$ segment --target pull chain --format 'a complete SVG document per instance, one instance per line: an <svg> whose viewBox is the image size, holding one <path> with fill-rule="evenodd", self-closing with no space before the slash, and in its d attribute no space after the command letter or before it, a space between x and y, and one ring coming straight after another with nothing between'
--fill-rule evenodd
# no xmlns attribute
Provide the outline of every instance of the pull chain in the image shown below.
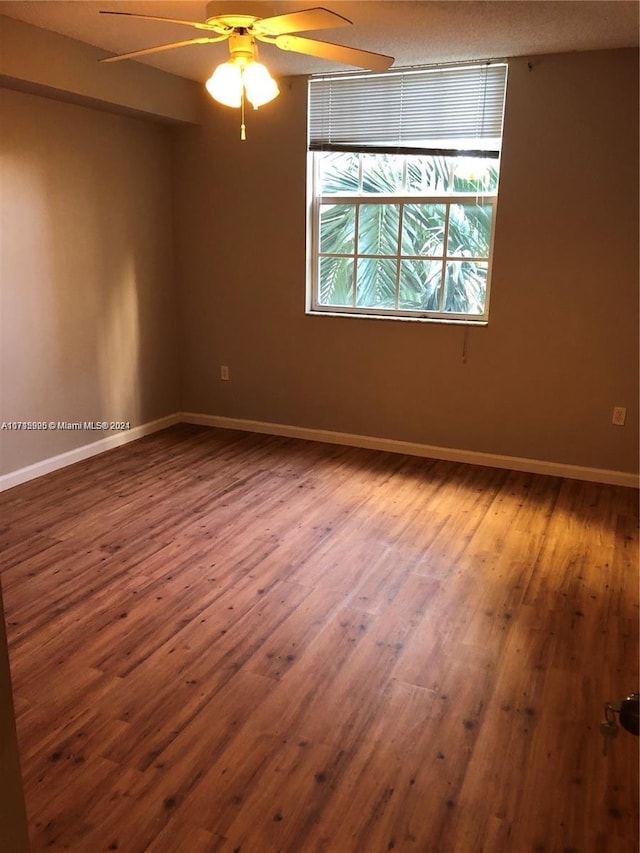
<svg viewBox="0 0 640 853"><path fill-rule="evenodd" d="M242 85L241 96L241 127L240 138L242 141L246 140L245 112L245 96L244 85Z"/></svg>

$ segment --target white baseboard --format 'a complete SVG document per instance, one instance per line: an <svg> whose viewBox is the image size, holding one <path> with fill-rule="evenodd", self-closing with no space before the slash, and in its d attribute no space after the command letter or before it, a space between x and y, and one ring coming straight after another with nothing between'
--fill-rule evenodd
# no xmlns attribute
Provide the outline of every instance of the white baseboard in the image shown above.
<svg viewBox="0 0 640 853"><path fill-rule="evenodd" d="M593 468L554 462L450 448L376 437L242 419L182 412L178 417L180 422L295 438L437 459L561 477L614 485L620 485L635 488L640 488L640 476L629 472Z"/></svg>
<svg viewBox="0 0 640 853"><path fill-rule="evenodd" d="M181 419L177 413L145 424L134 427L130 430L116 433L66 452L0 476L0 492L37 478L51 472L119 446L130 442L178 423Z"/></svg>
<svg viewBox="0 0 640 853"><path fill-rule="evenodd" d="M193 413L177 413L136 427L129 431L118 433L0 476L0 492L64 467L179 423L186 423L301 439L416 456L499 468L635 488L640 488L640 479L638 475L628 472L586 467L554 462L450 448L376 437L274 423Z"/></svg>

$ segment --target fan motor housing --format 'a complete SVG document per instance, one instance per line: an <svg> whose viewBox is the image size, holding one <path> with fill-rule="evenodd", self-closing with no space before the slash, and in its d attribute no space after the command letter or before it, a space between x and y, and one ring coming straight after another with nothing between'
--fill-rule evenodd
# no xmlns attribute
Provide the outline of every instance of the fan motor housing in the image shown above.
<svg viewBox="0 0 640 853"><path fill-rule="evenodd" d="M206 24L217 23L233 28L239 27L246 28L250 26L256 21L276 14L270 3L234 2L220 2L220 0L214 0L214 2L209 2L206 7Z"/></svg>

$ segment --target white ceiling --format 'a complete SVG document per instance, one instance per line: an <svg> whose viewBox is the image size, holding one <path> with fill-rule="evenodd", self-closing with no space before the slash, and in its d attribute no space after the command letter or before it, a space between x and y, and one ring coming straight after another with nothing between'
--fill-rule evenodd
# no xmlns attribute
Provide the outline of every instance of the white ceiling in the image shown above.
<svg viewBox="0 0 640 853"><path fill-rule="evenodd" d="M393 55L397 66L570 51L638 46L639 2L623 0L570 0L497 2L424 0L357 0L353 3L324 0L293 2L263 2L266 16L322 5L353 21L353 26L303 35ZM180 25L98 14L101 9L133 12L204 22L207 0L76 0L69 2L58 0L28 0L21 2L0 2L0 13L88 43L115 54L202 35ZM205 81L214 66L228 56L225 42L211 45L195 45L153 55L137 61L192 80ZM347 67L283 51L272 45L261 45L261 57L276 76L343 70ZM239 11L244 3L229 0L228 11Z"/></svg>

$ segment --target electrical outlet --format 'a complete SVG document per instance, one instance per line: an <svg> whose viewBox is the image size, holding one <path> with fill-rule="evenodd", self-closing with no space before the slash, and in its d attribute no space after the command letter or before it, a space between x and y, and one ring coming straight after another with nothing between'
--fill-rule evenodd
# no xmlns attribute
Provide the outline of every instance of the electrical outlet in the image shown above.
<svg viewBox="0 0 640 853"><path fill-rule="evenodd" d="M622 426L625 424L626 416L626 408L621 406L617 406L613 408L612 423L615 425Z"/></svg>
<svg viewBox="0 0 640 853"><path fill-rule="evenodd" d="M229 380L230 376L229 375L229 367L226 365L222 365L220 368L220 376L221 380Z"/></svg>

